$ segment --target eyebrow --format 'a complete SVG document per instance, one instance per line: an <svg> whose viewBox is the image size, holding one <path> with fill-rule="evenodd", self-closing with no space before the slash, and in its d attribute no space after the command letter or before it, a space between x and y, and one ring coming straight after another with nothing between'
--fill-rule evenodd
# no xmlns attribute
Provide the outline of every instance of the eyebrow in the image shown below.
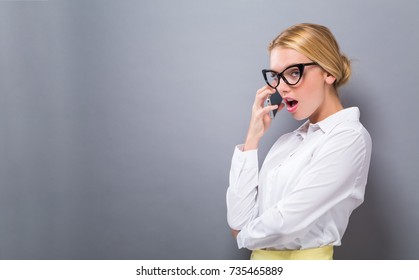
<svg viewBox="0 0 419 280"><path fill-rule="evenodd" d="M287 69L293 66L299 65L301 64L305 65L310 64L317 65L319 64L313 61L309 62L302 62L290 64L284 68L281 72L277 72L277 71L271 69L271 71L278 73L278 74L283 72Z"/></svg>
<svg viewBox="0 0 419 280"><path fill-rule="evenodd" d="M284 68L283 69L282 71L278 71L271 69L271 71L273 71L277 73L280 73L284 71L288 68L292 66L298 65L299 64L303 64L301 63L292 63L288 65Z"/></svg>

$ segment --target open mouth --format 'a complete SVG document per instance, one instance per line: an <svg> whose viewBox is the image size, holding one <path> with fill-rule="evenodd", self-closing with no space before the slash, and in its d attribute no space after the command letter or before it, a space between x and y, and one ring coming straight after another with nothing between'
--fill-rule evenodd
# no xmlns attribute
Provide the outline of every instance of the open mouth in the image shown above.
<svg viewBox="0 0 419 280"><path fill-rule="evenodd" d="M298 101L291 98L287 98L286 97L285 102L286 100L287 110L291 112L296 110L296 109L298 105Z"/></svg>

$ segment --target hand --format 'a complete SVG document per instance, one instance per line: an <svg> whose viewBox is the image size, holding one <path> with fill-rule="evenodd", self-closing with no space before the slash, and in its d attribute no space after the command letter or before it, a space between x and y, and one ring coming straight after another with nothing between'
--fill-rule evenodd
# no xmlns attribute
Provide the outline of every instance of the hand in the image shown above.
<svg viewBox="0 0 419 280"><path fill-rule="evenodd" d="M272 120L269 115L269 112L276 109L279 111L285 106L282 102L279 106L277 105L273 105L264 107L264 102L267 98L271 94L275 93L275 89L272 88L267 85L263 86L265 87L260 88L257 92L254 103L252 107L252 114L248 132L243 150L248 150L257 149L260 140L264 134L269 128Z"/></svg>
<svg viewBox="0 0 419 280"><path fill-rule="evenodd" d="M237 230L231 229L231 233L234 238L236 239L238 234L239 234L240 230Z"/></svg>

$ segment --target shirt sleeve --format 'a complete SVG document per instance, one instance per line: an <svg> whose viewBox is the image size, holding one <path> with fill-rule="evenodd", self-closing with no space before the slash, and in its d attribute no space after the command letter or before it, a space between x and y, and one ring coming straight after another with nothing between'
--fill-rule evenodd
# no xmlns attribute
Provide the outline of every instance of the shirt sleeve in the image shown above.
<svg viewBox="0 0 419 280"><path fill-rule="evenodd" d="M367 151L370 144L360 132L351 130L341 132L328 139L313 155L310 164L300 172L304 173L288 195L258 217L247 223L238 235L237 240L239 248L256 249L274 247L280 244L286 244L304 236L321 216L338 205L349 199L354 199L360 203L352 203L352 209L346 209L349 213L358 206L362 202L366 181L366 173L362 170L369 167L369 160ZM355 190L361 188L360 193Z"/></svg>
<svg viewBox="0 0 419 280"><path fill-rule="evenodd" d="M242 151L244 145L239 145L235 148L232 160L229 179L229 185L226 196L227 208L227 219L229 226L233 229L240 230L245 225L255 218L257 214L257 207L256 202L257 196L258 174L258 159L257 150Z"/></svg>

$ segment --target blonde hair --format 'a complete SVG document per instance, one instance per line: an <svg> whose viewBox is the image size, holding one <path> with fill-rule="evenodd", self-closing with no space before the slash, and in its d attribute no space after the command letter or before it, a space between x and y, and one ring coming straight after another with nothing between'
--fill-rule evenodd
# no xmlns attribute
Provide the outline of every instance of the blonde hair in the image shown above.
<svg viewBox="0 0 419 280"><path fill-rule="evenodd" d="M280 47L292 49L304 55L320 65L323 69L336 78L334 85L336 88L346 83L349 79L351 75L351 67L349 59L345 55L340 52L339 46L335 38L331 32L327 27L321 25L308 23L301 23L288 28L279 34L269 45L268 50L271 51L276 47Z"/></svg>

